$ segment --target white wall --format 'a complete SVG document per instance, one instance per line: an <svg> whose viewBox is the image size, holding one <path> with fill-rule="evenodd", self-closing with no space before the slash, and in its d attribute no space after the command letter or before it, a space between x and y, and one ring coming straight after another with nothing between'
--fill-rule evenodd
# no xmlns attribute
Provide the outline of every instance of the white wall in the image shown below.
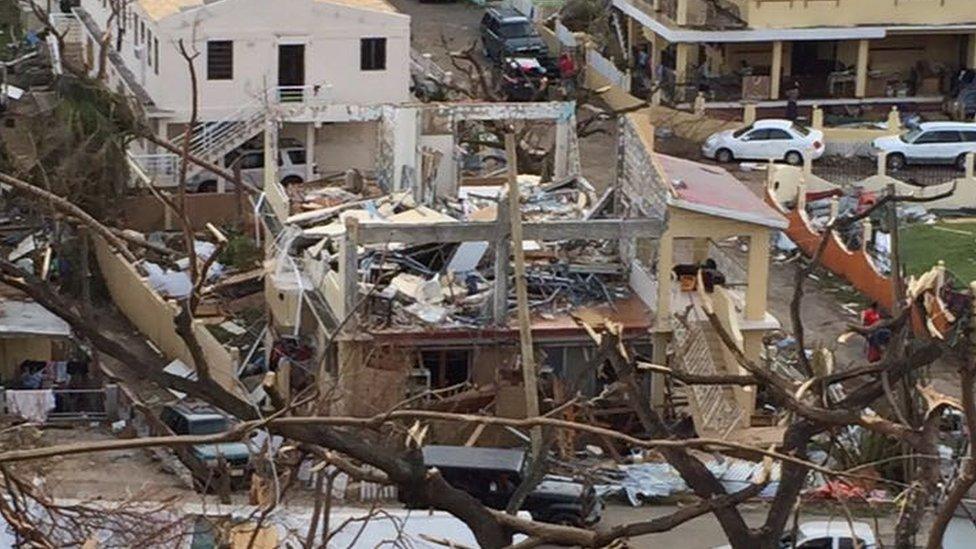
<svg viewBox="0 0 976 549"><path fill-rule="evenodd" d="M176 48L180 39L201 54L194 60L199 82L201 119L220 120L264 96L266 88L277 86L277 45L281 43L306 43L306 85L332 85L331 103L368 104L400 102L409 100L409 17L402 14L346 6L322 0L220 0L153 22L149 20L136 1L131 6L159 42L159 67L148 68L145 59L135 60L132 32L127 32L121 54L137 78L145 74L144 86L159 108L173 112L172 121L189 119L190 81L188 67ZM206 77L206 40L234 40L234 80L209 82ZM387 37L387 61L385 71L360 71L360 39L365 37ZM100 25L109 17L100 0L82 0L82 4Z"/></svg>

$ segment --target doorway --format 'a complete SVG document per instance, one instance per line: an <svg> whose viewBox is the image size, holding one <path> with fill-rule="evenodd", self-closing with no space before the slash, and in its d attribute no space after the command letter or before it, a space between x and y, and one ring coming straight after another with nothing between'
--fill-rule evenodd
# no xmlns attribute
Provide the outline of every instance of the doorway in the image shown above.
<svg viewBox="0 0 976 549"><path fill-rule="evenodd" d="M301 102L304 98L305 74L305 44L280 44L278 54L278 76L279 98L282 102Z"/></svg>

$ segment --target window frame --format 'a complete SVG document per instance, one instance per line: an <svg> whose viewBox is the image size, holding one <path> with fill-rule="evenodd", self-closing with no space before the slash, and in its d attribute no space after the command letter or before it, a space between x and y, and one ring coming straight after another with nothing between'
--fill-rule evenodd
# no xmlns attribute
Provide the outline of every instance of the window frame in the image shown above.
<svg viewBox="0 0 976 549"><path fill-rule="evenodd" d="M234 40L207 40L207 59L206 76L208 81L232 81L234 78ZM221 59L217 60L221 62L226 62L226 68L215 63L215 55L220 55L226 52L217 50L226 47L227 60Z"/></svg>
<svg viewBox="0 0 976 549"><path fill-rule="evenodd" d="M386 37L372 37L360 37L360 71L365 72L378 72L387 70L388 49L387 47L388 41ZM376 56L382 55L377 64Z"/></svg>

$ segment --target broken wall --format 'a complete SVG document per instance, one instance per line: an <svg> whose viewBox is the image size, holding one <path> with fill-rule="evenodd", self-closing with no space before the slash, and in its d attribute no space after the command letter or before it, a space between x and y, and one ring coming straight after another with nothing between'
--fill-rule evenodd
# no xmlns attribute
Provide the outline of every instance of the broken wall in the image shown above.
<svg viewBox="0 0 976 549"><path fill-rule="evenodd" d="M415 355L402 348L391 346L377 346L373 340L347 340L338 342L338 370L337 383L338 393L335 408L335 414L363 417L385 412L406 398L408 376L415 363Z"/></svg>
<svg viewBox="0 0 976 549"><path fill-rule="evenodd" d="M658 180L660 176L655 166L653 158L654 138L654 129L644 115L632 113L620 118L618 150L619 161L618 184L641 214L658 219L664 218L666 214L668 195L667 186Z"/></svg>
<svg viewBox="0 0 976 549"><path fill-rule="evenodd" d="M252 206L245 195L232 192L225 193L198 193L188 194L185 198L185 212L195 230L203 229L208 222L218 226L226 224L236 224L251 218ZM173 215L171 209L166 207L153 195L125 197L119 205L123 227L142 232L150 232L160 230L178 230L182 228L178 220Z"/></svg>
<svg viewBox="0 0 976 549"><path fill-rule="evenodd" d="M176 305L165 300L152 290L136 268L113 250L101 237L93 236L95 254L103 280L115 304L131 323L143 334L169 359L177 359L192 367L194 362L184 341L176 332L174 319L178 311ZM237 392L236 371L240 356L222 345L199 320L193 320L192 329L208 361L212 377L230 391Z"/></svg>

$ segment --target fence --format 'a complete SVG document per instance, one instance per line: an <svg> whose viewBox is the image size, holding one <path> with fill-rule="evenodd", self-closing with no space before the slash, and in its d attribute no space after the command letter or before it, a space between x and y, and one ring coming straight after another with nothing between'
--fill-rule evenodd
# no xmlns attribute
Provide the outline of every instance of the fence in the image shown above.
<svg viewBox="0 0 976 549"><path fill-rule="evenodd" d="M83 421L115 421L119 416L119 387L114 384L109 384L104 387L92 389L52 389L55 404L53 409L48 411L45 422L49 424ZM0 408L6 413L10 413L8 398L16 398L17 390L4 391L0 386Z"/></svg>

